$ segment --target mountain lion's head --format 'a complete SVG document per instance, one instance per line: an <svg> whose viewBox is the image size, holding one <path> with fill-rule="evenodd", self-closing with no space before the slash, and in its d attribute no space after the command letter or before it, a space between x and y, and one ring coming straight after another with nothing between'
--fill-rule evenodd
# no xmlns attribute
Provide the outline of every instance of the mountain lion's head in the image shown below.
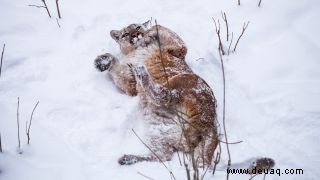
<svg viewBox="0 0 320 180"><path fill-rule="evenodd" d="M150 21L148 21L142 24L131 24L128 26L120 30L112 30L110 33L111 37L120 45L120 48L123 54L127 54L134 50L135 49L140 46L144 43L144 38L145 34L149 27Z"/></svg>

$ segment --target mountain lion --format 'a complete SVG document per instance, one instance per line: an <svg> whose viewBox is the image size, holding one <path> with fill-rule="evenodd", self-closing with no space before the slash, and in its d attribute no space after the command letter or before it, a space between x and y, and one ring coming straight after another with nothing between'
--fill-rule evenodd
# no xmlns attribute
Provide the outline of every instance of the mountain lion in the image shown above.
<svg viewBox="0 0 320 180"><path fill-rule="evenodd" d="M143 24L132 24L120 30L112 30L110 33L111 37L119 44L122 55L121 60L108 53L98 56L95 60L95 67L102 72L106 70L113 80L116 86L130 96L139 96L141 105L146 123L149 127L148 136L145 142L147 147L151 150L150 154L142 155L125 155L118 160L121 165L128 165L143 161L167 161L171 159L174 152L180 151L192 154L197 164L201 166L211 165L214 152L219 141L218 136L216 120L216 101L213 93L210 87L202 78L195 74L185 62L185 57L187 50L185 43L178 35L167 28L159 25L148 27L148 23Z"/></svg>

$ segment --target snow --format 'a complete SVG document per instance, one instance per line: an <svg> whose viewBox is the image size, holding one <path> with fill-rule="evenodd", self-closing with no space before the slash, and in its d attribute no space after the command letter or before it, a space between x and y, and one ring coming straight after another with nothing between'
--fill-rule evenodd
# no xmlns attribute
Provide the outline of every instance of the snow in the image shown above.
<svg viewBox="0 0 320 180"><path fill-rule="evenodd" d="M139 136L144 123L136 115L138 101L137 97L129 97L119 91L105 75L94 69L93 61L96 56L108 52L115 55L120 53L119 48L109 35L109 30L118 29L135 22L141 23L153 17L160 24L173 30L186 42L188 49L186 60L190 67L213 88L218 104L218 116L221 123L222 91L222 79L215 31L211 17L220 18L223 39L225 39L225 31L221 17L221 10L226 12L230 29L238 38L244 22L250 21L248 28L239 43L236 53L224 57L226 72L227 129L230 142L242 140L240 144L230 145L233 164L243 164L250 158L262 156L271 157L276 161L276 168L285 169L304 169L304 175L267 175L266 179L317 179L320 175L318 168L320 161L320 134L318 129L320 125L320 73L319 69L320 45L319 31L320 2L316 0L302 1L277 0L262 1L262 6L257 8L258 0L242 0L239 7L236 1L207 0L189 1L175 0L152 1L143 0L129 1L104 0L60 1L62 19L59 28L56 22L55 0L46 0L53 18L49 19L45 10L27 6L30 4L42 5L40 0L22 1L0 0L0 15L2 19L0 29L0 45L6 43L0 86L0 129L4 153L0 154L0 180L57 179L84 179L88 180L113 179L145 179L139 172L155 179L171 179L163 164L145 162L130 166L121 166L117 164L118 158L124 154L138 153L142 154L148 151L131 131L133 127ZM223 151L221 162L215 175L208 174L205 179L225 179L227 158L225 145ZM167 165L178 179L186 179L184 168L180 166L177 155ZM24 125L29 118L33 107L39 99L40 103L34 114L31 130L31 144L27 146ZM22 154L17 154L17 140L16 117L17 97L20 97L20 128ZM229 179L249 179L249 175L231 175ZM262 179L261 175L254 179Z"/></svg>

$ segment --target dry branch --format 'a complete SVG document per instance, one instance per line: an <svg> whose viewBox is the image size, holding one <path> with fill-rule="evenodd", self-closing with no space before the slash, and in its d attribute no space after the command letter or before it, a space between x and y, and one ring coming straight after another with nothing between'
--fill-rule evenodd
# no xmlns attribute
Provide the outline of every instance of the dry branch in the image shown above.
<svg viewBox="0 0 320 180"><path fill-rule="evenodd" d="M42 0L43 3L48 14L51 19L51 15L49 11L46 3L45 0Z"/></svg>
<svg viewBox="0 0 320 180"><path fill-rule="evenodd" d="M212 18L214 22L216 33L218 37L219 45L219 54L221 52L223 56L225 53L225 52L223 48L220 34L220 23L218 19L217 23L218 21L218 27L217 24L214 18Z"/></svg>
<svg viewBox="0 0 320 180"><path fill-rule="evenodd" d="M188 164L186 163L184 163L187 176L187 180L191 180L190 171L189 167L188 169Z"/></svg>
<svg viewBox="0 0 320 180"><path fill-rule="evenodd" d="M196 61L202 60L206 60L205 59L201 57L201 58L196 59Z"/></svg>
<svg viewBox="0 0 320 180"><path fill-rule="evenodd" d="M222 143L227 144L238 144L244 142L242 141L232 142L228 142L228 143L221 140L218 140Z"/></svg>
<svg viewBox="0 0 320 180"><path fill-rule="evenodd" d="M229 147L228 141L226 128L225 121L225 109L226 95L225 91L226 92L225 73L224 64L222 55L223 55L221 50L219 49L218 48L219 54L221 65L223 81L223 116L222 114L223 120L223 126L225 137L224 135L226 144L228 155L228 168L230 168L231 164L231 157ZM220 25L218 28L215 22L215 25L216 33L219 39L220 43L221 43L220 36ZM229 179L229 175L227 172L227 180ZM213 17L214 23L215 21Z"/></svg>
<svg viewBox="0 0 320 180"><path fill-rule="evenodd" d="M238 0L238 4L240 7L240 0Z"/></svg>
<svg viewBox="0 0 320 180"><path fill-rule="evenodd" d="M259 7L261 6L261 1L263 0L259 0L258 8Z"/></svg>
<svg viewBox="0 0 320 180"><path fill-rule="evenodd" d="M0 76L1 78L2 66L3 62L3 58L5 47L5 43L3 46L1 57L0 70Z"/></svg>
<svg viewBox="0 0 320 180"><path fill-rule="evenodd" d="M267 179L266 178L267 173L264 173L264 175L263 180Z"/></svg>
<svg viewBox="0 0 320 180"><path fill-rule="evenodd" d="M41 8L45 8L45 6L37 5L27 5L31 7Z"/></svg>
<svg viewBox="0 0 320 180"><path fill-rule="evenodd" d="M209 167L210 166L207 166L202 176L201 175L201 180L203 180L208 171Z"/></svg>
<svg viewBox="0 0 320 180"><path fill-rule="evenodd" d="M253 174L255 175L250 175L252 176L248 179L251 180L253 179L258 175L260 174Z"/></svg>
<svg viewBox="0 0 320 180"><path fill-rule="evenodd" d="M20 142L20 138L19 125L20 127L19 122L19 98L18 96L17 109L17 128L18 142L18 148L19 152L21 152L20 149L21 151Z"/></svg>
<svg viewBox="0 0 320 180"><path fill-rule="evenodd" d="M0 134L0 152L2 153L3 152L2 149L2 145L1 136L1 132Z"/></svg>
<svg viewBox="0 0 320 180"><path fill-rule="evenodd" d="M153 180L154 180L154 179L145 175L140 172L137 172L138 174L146 178L146 179Z"/></svg>
<svg viewBox="0 0 320 180"><path fill-rule="evenodd" d="M227 42L229 39L229 30L228 23L227 19L226 14L225 12L221 12L223 20L224 20L226 26L227 36Z"/></svg>
<svg viewBox="0 0 320 180"><path fill-rule="evenodd" d="M56 18L56 21L59 28L61 28L58 18Z"/></svg>
<svg viewBox="0 0 320 180"><path fill-rule="evenodd" d="M237 45L238 45L239 41L243 35L248 26L250 22L249 20L247 23L244 23L242 31L239 37L238 38L233 50L235 53L236 49Z"/></svg>
<svg viewBox="0 0 320 180"><path fill-rule="evenodd" d="M30 130L32 122L34 112L37 107L39 103L39 100L34 107L30 117L29 125L27 120L26 125L28 125L28 128L26 130L27 140L27 144L30 144Z"/></svg>
<svg viewBox="0 0 320 180"><path fill-rule="evenodd" d="M60 0L56 0L56 6L58 14L59 19L61 19L61 16L58 2ZM59 27L60 27L60 26L59 25Z"/></svg>
<svg viewBox="0 0 320 180"><path fill-rule="evenodd" d="M31 7L42 8L46 9L47 12L49 17L51 18L51 15L48 8L46 3L45 0L40 0L43 2L44 6L36 5L27 5Z"/></svg>
<svg viewBox="0 0 320 180"><path fill-rule="evenodd" d="M218 153L217 151L216 157L214 161L213 174L215 173L216 167L217 165L220 161L221 156L221 152L220 153L221 150L221 145L219 145L220 150Z"/></svg>
<svg viewBox="0 0 320 180"><path fill-rule="evenodd" d="M230 50L233 40L233 31L231 35L231 39L228 49L228 56L230 54Z"/></svg>

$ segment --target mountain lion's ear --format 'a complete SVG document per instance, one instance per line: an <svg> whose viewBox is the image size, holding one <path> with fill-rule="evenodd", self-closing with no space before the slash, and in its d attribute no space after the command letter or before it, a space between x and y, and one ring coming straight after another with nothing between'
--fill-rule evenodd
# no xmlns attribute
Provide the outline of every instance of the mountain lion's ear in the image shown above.
<svg viewBox="0 0 320 180"><path fill-rule="evenodd" d="M149 29L151 26L151 20L149 20L147 21L142 24L144 28Z"/></svg>
<svg viewBox="0 0 320 180"><path fill-rule="evenodd" d="M120 37L121 34L120 31L115 30L111 30L110 33L111 37L116 41L118 41Z"/></svg>

